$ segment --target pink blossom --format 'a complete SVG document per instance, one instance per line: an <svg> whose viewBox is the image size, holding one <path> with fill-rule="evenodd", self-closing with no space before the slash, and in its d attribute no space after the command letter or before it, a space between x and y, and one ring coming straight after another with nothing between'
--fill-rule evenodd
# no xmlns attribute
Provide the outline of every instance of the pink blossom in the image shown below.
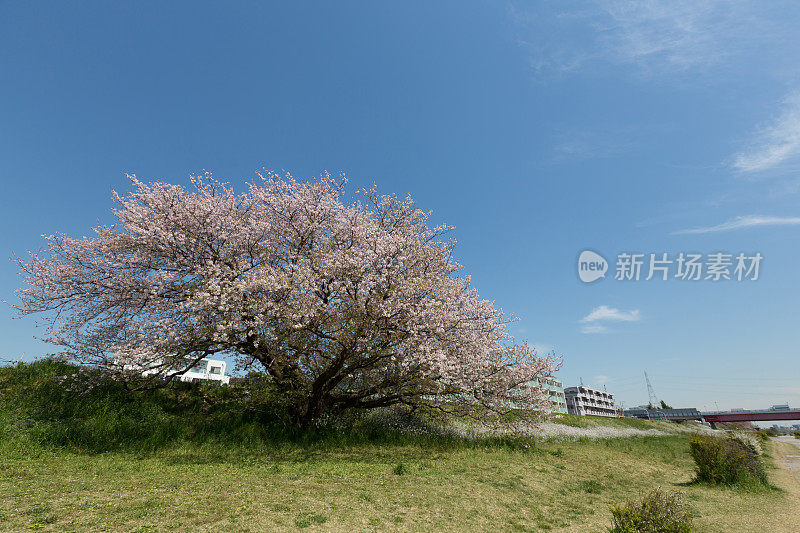
<svg viewBox="0 0 800 533"><path fill-rule="evenodd" d="M506 411L511 405L529 413L546 411L549 403L543 391L523 385L551 372L559 365L555 356L539 357L525 344L514 343L507 329L510 320L491 302L482 299L452 257L455 241L443 237L451 228L426 225L429 214L416 208L410 197L382 196L373 188L359 191L360 202L343 202L345 179L327 176L307 182L266 172L242 194L208 175L192 178L192 190L160 182L144 183L131 176L133 192L115 196L117 225L96 227L92 238L75 239L61 234L46 236L47 251L17 262L29 286L18 291L21 314L44 313L51 342L62 347L66 358L121 371L124 365L157 366L165 378L185 371L185 358L198 359L220 351L236 359L243 368L259 362L281 390L297 398L296 419L310 420L327 410L390 405L395 403L441 405L442 401L471 410Z"/></svg>

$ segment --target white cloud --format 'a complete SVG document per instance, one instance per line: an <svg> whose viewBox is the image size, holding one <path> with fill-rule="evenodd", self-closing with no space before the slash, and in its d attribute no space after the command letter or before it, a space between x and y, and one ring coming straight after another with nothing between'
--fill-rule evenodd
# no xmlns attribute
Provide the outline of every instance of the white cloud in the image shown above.
<svg viewBox="0 0 800 533"><path fill-rule="evenodd" d="M777 217L753 215L739 216L715 226L694 228L673 232L673 234L700 234L734 230L753 227L800 225L800 217Z"/></svg>
<svg viewBox="0 0 800 533"><path fill-rule="evenodd" d="M532 67L539 72L570 73L596 63L611 63L636 66L640 72L657 74L690 72L694 74L706 74L711 67L741 69L742 57L754 58L765 68L792 69L795 63L794 48L800 41L795 25L798 5L787 2L761 3L736 0L595 0L583 2L562 2L513 5L510 11L519 28L519 45L530 50Z"/></svg>
<svg viewBox="0 0 800 533"><path fill-rule="evenodd" d="M727 9L718 2L699 2L690 0L665 2L651 1L607 1L599 2L600 9L609 16L611 23L601 34L600 39L609 53L621 62L656 64L662 68L683 70L697 66L703 66L721 61L727 53L721 42L730 34L731 16L736 10Z"/></svg>
<svg viewBox="0 0 800 533"><path fill-rule="evenodd" d="M624 311L604 305L601 305L593 310L586 316L579 321L584 324L581 328L581 333L586 334L599 334L612 332L606 325L599 323L604 321L611 322L639 322L641 318L639 309Z"/></svg>
<svg viewBox="0 0 800 533"><path fill-rule="evenodd" d="M581 327L581 333L586 334L595 334L608 333L610 330L605 326L598 324L594 324L590 325L585 325Z"/></svg>
<svg viewBox="0 0 800 533"><path fill-rule="evenodd" d="M639 310L637 309L629 311L621 311L618 309L609 307L605 305L602 305L592 310L585 318L581 319L581 323L591 323L599 321L622 321L635 322L641 319Z"/></svg>
<svg viewBox="0 0 800 533"><path fill-rule="evenodd" d="M736 155L733 160L732 167L741 172L760 172L771 169L795 157L800 155L800 93L795 91L787 96L783 102L783 111L769 124L760 128L751 148Z"/></svg>
<svg viewBox="0 0 800 533"><path fill-rule="evenodd" d="M605 375L598 375L594 377L594 384L601 386L606 385L611 381L609 377Z"/></svg>
<svg viewBox="0 0 800 533"><path fill-rule="evenodd" d="M554 351L554 346L547 344L536 344L536 343L531 346L533 350L535 350L538 355L544 355L550 353Z"/></svg>

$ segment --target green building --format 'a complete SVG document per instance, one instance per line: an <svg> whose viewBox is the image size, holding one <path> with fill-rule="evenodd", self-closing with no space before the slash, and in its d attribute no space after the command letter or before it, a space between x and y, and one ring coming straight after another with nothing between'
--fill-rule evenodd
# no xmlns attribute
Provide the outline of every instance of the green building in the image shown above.
<svg viewBox="0 0 800 533"><path fill-rule="evenodd" d="M542 388L548 392L548 395L553 405L552 407L553 412L567 414L567 409L566 400L563 385L561 381L551 376L528 382L528 386Z"/></svg>

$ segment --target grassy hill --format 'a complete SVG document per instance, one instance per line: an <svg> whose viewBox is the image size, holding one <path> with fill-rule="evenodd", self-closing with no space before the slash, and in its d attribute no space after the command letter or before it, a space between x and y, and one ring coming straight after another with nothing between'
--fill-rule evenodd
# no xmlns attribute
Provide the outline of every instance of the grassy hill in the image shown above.
<svg viewBox="0 0 800 533"><path fill-rule="evenodd" d="M181 387L130 396L113 384L104 384L87 393L70 392L55 378L76 371L67 365L46 362L0 369L0 450L4 467L0 472L0 529L155 531L159 530L230 531L317 530L324 531L605 530L610 522L609 504L638 496L652 487L676 488L686 493L696 512L699 531L792 531L796 517L791 489L750 493L689 483L694 473L684 434L663 423L566 417L555 421L572 426L603 426L661 430L663 435L599 439L521 439L493 437L465 439L452 432L439 431L422 422L397 418L356 418L325 424L313 431L300 434L284 431L269 412L233 390ZM770 472L778 486L791 487L781 470Z"/></svg>

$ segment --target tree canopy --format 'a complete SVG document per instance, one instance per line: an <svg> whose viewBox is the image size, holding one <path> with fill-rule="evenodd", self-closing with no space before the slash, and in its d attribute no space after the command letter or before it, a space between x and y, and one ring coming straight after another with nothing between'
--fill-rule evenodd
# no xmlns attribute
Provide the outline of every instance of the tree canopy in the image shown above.
<svg viewBox="0 0 800 533"><path fill-rule="evenodd" d="M357 201L344 201L345 179L325 175L307 182L266 172L242 193L208 175L192 178L192 188L158 182L145 183L130 175L133 191L123 195L114 192L116 224L96 227L91 237L78 239L61 234L46 236L46 250L17 261L28 285L18 292L21 314L43 313L50 342L61 347L60 356L109 370L121 378L141 377L142 367L168 382L205 357L218 353L235 359L242 370L260 365L277 391L290 399L293 420L300 426L331 410L378 407L401 403L412 405L456 405L465 410L499 413L512 407L531 413L549 409L549 400L539 388L525 385L553 371L559 363L553 355L541 357L524 344L515 343L508 332L509 318L491 302L481 299L452 256L454 240L445 238L446 226L428 226L428 214L415 207L412 199L378 194L375 188L357 191Z"/></svg>

